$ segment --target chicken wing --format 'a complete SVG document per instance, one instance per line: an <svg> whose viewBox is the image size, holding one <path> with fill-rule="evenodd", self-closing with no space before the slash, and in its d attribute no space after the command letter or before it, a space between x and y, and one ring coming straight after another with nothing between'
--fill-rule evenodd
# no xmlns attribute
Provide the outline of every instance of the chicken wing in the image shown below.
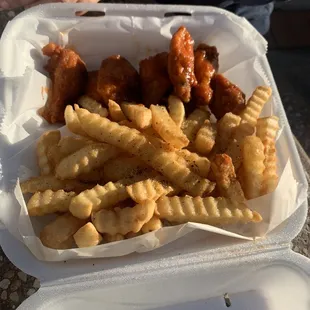
<svg viewBox="0 0 310 310"><path fill-rule="evenodd" d="M98 75L98 79L97 90L101 97L104 103L108 104L108 100L113 100L119 103L125 101L133 102L137 102L141 100L140 91L140 85L139 74L131 64L124 58L119 55L115 55L107 58L102 61L100 69Z"/></svg>
<svg viewBox="0 0 310 310"><path fill-rule="evenodd" d="M189 102L191 98L191 88L197 84L197 81L194 72L194 47L193 49L194 42L190 34L184 26L181 26L178 30L173 36L171 40L170 47L170 51L168 59L168 70L170 79L174 87L175 94L184 102Z"/></svg>
<svg viewBox="0 0 310 310"><path fill-rule="evenodd" d="M49 88L47 101L44 107L40 112L42 117L43 117L50 123L64 122L64 109L67 104L73 104L84 91L87 79L87 71L84 63L76 52L70 49L60 47L54 43L50 43L42 49L43 54L50 57L45 68L49 74L51 79L51 87Z"/></svg>
<svg viewBox="0 0 310 310"><path fill-rule="evenodd" d="M196 105L208 105L212 98L213 91L210 85L211 80L214 74L218 69L218 53L216 47L212 46L209 46L205 44L200 44L195 51L194 56L195 54L195 74L198 84L197 86L192 89L192 93L194 101Z"/></svg>
<svg viewBox="0 0 310 310"><path fill-rule="evenodd" d="M140 79L142 88L142 92L143 102L145 106L155 105L159 104L161 100L169 90L172 86L168 73L168 53L164 52L151 57L145 59L141 61L139 67Z"/></svg>
<svg viewBox="0 0 310 310"><path fill-rule="evenodd" d="M86 95L99 102L103 101L100 95L97 90L98 78L98 72L100 71L90 71L92 72L88 72L88 80L86 88Z"/></svg>
<svg viewBox="0 0 310 310"><path fill-rule="evenodd" d="M214 97L213 95L212 101L210 105L210 108L212 112L216 117L218 119L222 118L226 113L231 112L238 115L245 107L245 95L240 89L221 74L215 74L211 82L211 86L214 92Z"/></svg>

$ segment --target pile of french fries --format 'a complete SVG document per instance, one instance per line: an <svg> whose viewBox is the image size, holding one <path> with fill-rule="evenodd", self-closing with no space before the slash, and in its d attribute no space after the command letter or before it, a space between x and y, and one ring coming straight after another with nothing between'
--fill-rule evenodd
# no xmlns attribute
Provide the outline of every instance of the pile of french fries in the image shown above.
<svg viewBox="0 0 310 310"><path fill-rule="evenodd" d="M262 218L260 214L247 208L246 201L271 192L276 188L278 181L275 142L278 129L278 120L275 116L259 118L261 111L271 95L271 89L267 87L258 87L248 101L246 107L239 116L228 112L218 122L214 122L209 111L204 107L195 109L186 119L183 102L175 96L169 96L168 107L153 105L149 108L139 104L124 102L119 104L111 100L106 108L94 100L84 96L73 106L67 106L65 112L66 127L75 135L62 137L58 130L45 132L38 141L36 150L38 163L41 175L21 183L22 193L33 193L27 204L29 216L42 216L56 212L57 218L42 229L40 239L45 246L56 249L68 249L76 246L81 247L95 246L103 242L112 242L130 238L162 228L165 224L171 225L193 222L221 226L234 223L260 222Z"/></svg>

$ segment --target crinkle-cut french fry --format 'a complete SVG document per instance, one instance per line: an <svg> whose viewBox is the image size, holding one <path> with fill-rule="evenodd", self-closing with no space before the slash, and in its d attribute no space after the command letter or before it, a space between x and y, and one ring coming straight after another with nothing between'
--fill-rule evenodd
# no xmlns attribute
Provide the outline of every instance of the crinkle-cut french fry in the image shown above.
<svg viewBox="0 0 310 310"><path fill-rule="evenodd" d="M141 229L142 233L146 233L157 230L163 227L163 225L161 221L157 216L153 216L150 221L144 224Z"/></svg>
<svg viewBox="0 0 310 310"><path fill-rule="evenodd" d="M131 239L142 235L142 232L140 231L136 233L132 232L130 232L125 235L125 239Z"/></svg>
<svg viewBox="0 0 310 310"><path fill-rule="evenodd" d="M81 174L77 176L77 179L83 182L88 183L92 183L101 182L105 181L104 172L104 168L96 168L86 173Z"/></svg>
<svg viewBox="0 0 310 310"><path fill-rule="evenodd" d="M127 192L126 187L122 182L112 183L114 182L109 182L103 186L97 185L91 189L83 191L78 195L72 199L69 208L70 212L77 218L85 219L89 217L92 213L104 208L109 208L121 201L128 199L130 197Z"/></svg>
<svg viewBox="0 0 310 310"><path fill-rule="evenodd" d="M130 128L133 128L138 129L135 123L130 121L126 119L127 120L123 120L119 122L118 121L119 125L126 126Z"/></svg>
<svg viewBox="0 0 310 310"><path fill-rule="evenodd" d="M155 148L164 150L168 152L172 152L175 151L175 148L169 143L161 139L161 138L155 130L151 127L144 130L143 129L143 133L150 142Z"/></svg>
<svg viewBox="0 0 310 310"><path fill-rule="evenodd" d="M112 242L121 241L125 239L125 237L124 236L120 234L112 235L108 234L104 234L103 237L104 241L108 243Z"/></svg>
<svg viewBox="0 0 310 310"><path fill-rule="evenodd" d="M142 129L150 127L152 124L152 114L151 110L147 108L142 104L131 103L127 102L124 102L120 104L122 110L125 116L136 125L136 128Z"/></svg>
<svg viewBox="0 0 310 310"><path fill-rule="evenodd" d="M278 119L275 115L270 117L262 118L258 120L256 128L256 135L262 140L264 147L264 152L265 158L264 163L265 167L264 174L263 173L264 179L263 184L261 192L262 195L270 193L274 191L277 186L278 182L277 165L277 160L275 144L275 140L279 129Z"/></svg>
<svg viewBox="0 0 310 310"><path fill-rule="evenodd" d="M250 125L246 123L241 123L235 130L234 134L229 143L225 152L226 154L230 156L233 162L235 169L235 171L239 171L238 170L241 165L242 161L242 154L241 150L243 142L245 138L245 137L250 136L254 133L255 128Z"/></svg>
<svg viewBox="0 0 310 310"><path fill-rule="evenodd" d="M91 171L96 168L102 167L106 161L120 153L119 149L113 146L107 144L101 143L95 143L87 146L70 155L62 160L59 164L56 169L56 176L61 179L74 179L79 175L87 173Z"/></svg>
<svg viewBox="0 0 310 310"><path fill-rule="evenodd" d="M168 107L170 116L174 122L175 122L178 127L181 127L183 122L185 118L185 110L183 102L177 97L172 95L170 95L168 99Z"/></svg>
<svg viewBox="0 0 310 310"><path fill-rule="evenodd" d="M261 87L257 87L248 101L246 106L244 110L240 114L241 119L241 123L247 123L254 127L255 127L260 114L264 106L268 101L271 96L272 92L271 88L266 86L259 86Z"/></svg>
<svg viewBox="0 0 310 310"><path fill-rule="evenodd" d="M252 211L243 203L231 200L221 197L217 198L211 197L202 198L198 197L193 198L188 196L182 197L175 196L173 197L161 197L156 203L156 209L155 213L160 219L164 219L172 222L179 223L194 222L213 225L218 224L235 223L240 222L244 223L249 222L260 222L262 218L259 213Z"/></svg>
<svg viewBox="0 0 310 310"><path fill-rule="evenodd" d="M191 171L185 166L174 160L170 153L162 150L156 149L143 134L136 130L120 125L96 114L92 114L84 109L79 109L77 113L82 124L87 133L92 137L120 148L137 156L156 170L163 174L168 180L191 193L192 195L197 196L206 194L213 190L214 184L208 180L200 177Z"/></svg>
<svg viewBox="0 0 310 310"><path fill-rule="evenodd" d="M217 127L216 148L219 153L223 153L226 149L230 140L231 140L238 125L240 124L241 120L240 116L236 115L232 113L226 113L217 123Z"/></svg>
<svg viewBox="0 0 310 310"><path fill-rule="evenodd" d="M259 137L253 136L249 136L244 139L242 148L243 164L244 176L243 174L244 182L244 192L247 199L251 199L259 197L262 189L263 179L263 173L265 169L264 160L265 160L264 151L264 146L262 142Z"/></svg>
<svg viewBox="0 0 310 310"><path fill-rule="evenodd" d="M49 147L47 154L48 160L54 168L55 167L56 167L63 158L64 157L62 153L61 153L58 145L51 145L53 146Z"/></svg>
<svg viewBox="0 0 310 310"><path fill-rule="evenodd" d="M58 144L59 151L61 154L62 158L63 158L74 153L87 145L95 143L93 140L88 139L84 137L68 136L66 136L61 138Z"/></svg>
<svg viewBox="0 0 310 310"><path fill-rule="evenodd" d="M207 119L199 130L196 136L195 143L195 147L198 152L204 155L206 155L210 153L215 143L216 135L217 134L215 125L213 124L208 120Z"/></svg>
<svg viewBox="0 0 310 310"><path fill-rule="evenodd" d="M55 191L61 190L62 189L67 192L72 191L76 192L80 192L85 190L90 187L88 184L82 183L76 180L60 180L52 175L47 176L43 176L35 177L29 179L25 181L20 183L22 193L30 193L43 192L49 189Z"/></svg>
<svg viewBox="0 0 310 310"><path fill-rule="evenodd" d="M121 122L119 121L127 120L127 119L118 103L112 100L110 100L108 101L109 115L111 119L112 120L116 122Z"/></svg>
<svg viewBox="0 0 310 310"><path fill-rule="evenodd" d="M124 235L130 232L134 233L139 232L144 224L150 221L154 214L155 207L156 205L154 201L148 201L143 204L138 204L132 208L127 208L116 210L109 210L103 209L93 215L93 219L92 220L97 230L102 233L106 233L111 235L120 234Z"/></svg>
<svg viewBox="0 0 310 310"><path fill-rule="evenodd" d="M74 234L85 224L85 220L83 220L76 218L69 213L65 214L57 217L55 220L44 227L40 234L40 239L43 245L50 248L57 249L63 249L68 243Z"/></svg>
<svg viewBox="0 0 310 310"><path fill-rule="evenodd" d="M78 105L86 109L92 113L96 113L103 117L107 117L108 115L108 110L101 105L100 103L88 96L84 95L78 99Z"/></svg>
<svg viewBox="0 0 310 310"><path fill-rule="evenodd" d="M109 159L104 165L103 172L103 179L111 181L116 182L127 177L137 175L146 171L150 170L151 168L138 158L127 155L128 154L123 154L116 158Z"/></svg>
<svg viewBox="0 0 310 310"><path fill-rule="evenodd" d="M185 165L192 171L198 175L203 178L208 178L208 176L210 169L210 162L208 158L198 155L197 153L191 152L188 150L184 149L176 152L176 154L180 156L184 161L185 159Z"/></svg>
<svg viewBox="0 0 310 310"><path fill-rule="evenodd" d="M187 146L189 143L189 141L185 135L172 119L169 114L165 107L152 105L150 108L152 112L152 126L162 139L173 146L177 149L180 149Z"/></svg>
<svg viewBox="0 0 310 310"><path fill-rule="evenodd" d="M168 194L174 190L173 186L166 181L163 177L159 176L155 176L155 177L140 181L127 186L127 191L129 195L135 202L139 203L143 203L148 200L152 200L156 201L160 197Z"/></svg>
<svg viewBox="0 0 310 310"><path fill-rule="evenodd" d="M73 107L69 105L67 105L64 113L65 121L67 128L73 133L82 136L87 137L87 135L83 129L82 128L79 120L76 114L76 111L74 111Z"/></svg>
<svg viewBox="0 0 310 310"><path fill-rule="evenodd" d="M128 176L128 178L119 181L115 183L109 182L102 186L98 185L94 186L92 189L86 190L75 197L71 201L69 208L70 212L75 216L79 218L88 218L91 214L91 212L95 212L101 209L108 208L112 207L116 205L120 202L124 201L130 197L126 190L126 186L130 184L134 183L152 176L149 172L145 172L138 175L132 176Z"/></svg>
<svg viewBox="0 0 310 310"><path fill-rule="evenodd" d="M211 168L214 173L216 179L217 187L221 196L228 198L232 200L241 202L245 202L245 199L243 191L239 182L237 179L232 161L228 155L224 154L216 154L211 164Z"/></svg>
<svg viewBox="0 0 310 310"><path fill-rule="evenodd" d="M38 192L33 195L28 202L27 205L28 212L30 216L41 216L57 212L64 212L62 213L68 212L70 203L72 198L76 196L75 192L66 192L63 190L54 191L50 190L47 190L43 192Z"/></svg>
<svg viewBox="0 0 310 310"><path fill-rule="evenodd" d="M191 142L194 142L196 135L200 128L203 124L206 119L209 119L210 115L210 113L204 110L200 109L195 109L182 124L182 128L183 132Z"/></svg>
<svg viewBox="0 0 310 310"><path fill-rule="evenodd" d="M102 240L102 236L98 233L94 225L90 222L88 222L76 232L73 236L75 242L79 248L91 247L100 244Z"/></svg>
<svg viewBox="0 0 310 310"><path fill-rule="evenodd" d="M41 175L48 175L53 173L54 167L53 163L49 161L48 153L50 148L55 145L57 145L60 139L60 133L59 129L54 131L48 131L42 134L37 143L36 150L37 159L39 168L40 168Z"/></svg>

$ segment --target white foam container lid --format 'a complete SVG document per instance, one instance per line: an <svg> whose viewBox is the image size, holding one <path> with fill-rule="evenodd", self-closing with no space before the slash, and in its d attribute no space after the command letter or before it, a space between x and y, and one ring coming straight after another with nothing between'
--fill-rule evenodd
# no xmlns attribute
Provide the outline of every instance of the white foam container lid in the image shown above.
<svg viewBox="0 0 310 310"><path fill-rule="evenodd" d="M302 228L307 215L307 205L305 201L291 217L270 233L266 239L253 242L213 234L201 231L196 231L172 243L150 252L105 259L70 260L66 262L48 262L38 261L23 244L5 230L0 230L0 244L10 260L23 271L40 279L42 287L17 309L32 309L107 309L112 310L135 309L202 309L223 310L228 308L234 310L289 310L293 309L304 310L310 309L310 261L302 256L292 252L290 248L291 241ZM90 4L71 4L65 5L42 5L25 13L46 18L58 18L72 17L75 11L98 10L116 15L137 15L142 17L153 16L163 17L166 12L180 12L206 14L211 10L207 7L162 6ZM287 145L292 159L292 164L296 166L302 179L306 182L301 164L284 111L281 105L280 113L287 139ZM274 80L266 57L262 57L261 63L267 75L276 97L280 100ZM232 306L227 306L223 298L227 292ZM5 32L14 31L14 20ZM213 11L224 12L213 7ZM203 248L208 242L208 250Z"/></svg>

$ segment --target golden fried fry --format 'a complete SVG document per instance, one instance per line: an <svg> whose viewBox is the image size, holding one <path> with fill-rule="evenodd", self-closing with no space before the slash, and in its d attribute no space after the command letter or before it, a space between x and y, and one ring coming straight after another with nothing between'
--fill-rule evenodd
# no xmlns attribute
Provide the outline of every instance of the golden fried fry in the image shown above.
<svg viewBox="0 0 310 310"><path fill-rule="evenodd" d="M85 221L77 218L68 213L57 217L55 220L44 227L40 234L40 239L43 245L50 248L57 249L64 249L64 246L68 246L68 240L70 245L71 240L69 240L85 223Z"/></svg>
<svg viewBox="0 0 310 310"><path fill-rule="evenodd" d="M163 174L166 178L175 184L191 193L193 196L209 193L213 188L215 186L206 179L204 179L193 173L186 167L174 160L170 153L165 151L156 149L143 134L136 130L120 125L105 118L101 118L98 114L92 114L86 110L80 108L77 113L83 127L90 136L100 141L105 142L120 148L137 156L156 170Z"/></svg>
<svg viewBox="0 0 310 310"><path fill-rule="evenodd" d="M76 192L80 192L90 187L87 185L78 181L74 180L60 180L55 177L55 176L50 175L48 176L44 176L34 177L27 180L28 181L21 182L20 186L21 186L22 193L30 193L43 192L47 190L57 191L62 189L67 192L72 191Z"/></svg>
<svg viewBox="0 0 310 310"><path fill-rule="evenodd" d="M163 227L163 225L161 221L157 216L153 216L150 221L144 224L141 229L142 233L146 233L157 230Z"/></svg>
<svg viewBox="0 0 310 310"><path fill-rule="evenodd" d="M51 166L56 167L63 158L64 157L62 153L60 151L59 146L55 144L55 145L50 146L48 149L47 155L49 163L51 163Z"/></svg>
<svg viewBox="0 0 310 310"><path fill-rule="evenodd" d="M101 105L100 103L93 99L89 97L84 95L85 96L80 97L78 101L78 105L86 109L92 113L96 113L103 117L107 117L108 115L108 110Z"/></svg>
<svg viewBox="0 0 310 310"><path fill-rule="evenodd" d="M183 102L177 97L172 95L170 95L168 99L168 104L169 112L170 116L174 122L175 122L178 127L181 127L183 122L185 118L185 110Z"/></svg>
<svg viewBox="0 0 310 310"><path fill-rule="evenodd" d="M93 140L88 139L84 137L68 136L66 136L61 138L58 144L59 151L63 160L64 156L65 157L74 153L87 145L95 143Z"/></svg>
<svg viewBox="0 0 310 310"><path fill-rule="evenodd" d="M172 145L161 139L157 132L152 128L154 127L151 127L144 130L143 129L143 133L145 136L149 141L155 148L164 150L168 152L172 152L176 150L175 149Z"/></svg>
<svg viewBox="0 0 310 310"><path fill-rule="evenodd" d="M265 160L264 151L264 146L262 142L259 137L253 136L249 136L244 139L242 148L243 162L243 167L244 173L243 177L244 179L244 192L247 199L251 199L255 198L259 196L262 189L263 179L263 173L265 169L264 160Z"/></svg>
<svg viewBox="0 0 310 310"><path fill-rule="evenodd" d="M104 237L104 241L108 243L112 242L121 241L125 239L123 235L119 234L113 235L108 234L104 234L103 239Z"/></svg>
<svg viewBox="0 0 310 310"><path fill-rule="evenodd" d="M79 120L72 106L68 105L67 105L65 109L64 118L65 116L65 121L67 128L73 133L82 136L87 137L87 135L83 129L82 128Z"/></svg>
<svg viewBox="0 0 310 310"><path fill-rule="evenodd" d="M229 142L232 138L234 134L235 130L239 124L240 124L241 120L240 116L238 116L232 113L227 113L218 121L217 125L217 129L216 146L217 151L221 153L225 151L227 147Z"/></svg>
<svg viewBox="0 0 310 310"><path fill-rule="evenodd" d="M109 100L108 103L109 113L111 120L116 121L114 122L119 122L127 119L124 114L119 105L119 104L112 100Z"/></svg>
<svg viewBox="0 0 310 310"><path fill-rule="evenodd" d="M187 138L182 131L171 118L165 107L152 105L150 108L152 112L152 126L162 139L168 143L174 146L175 148L180 149L187 146L189 142Z"/></svg>
<svg viewBox="0 0 310 310"><path fill-rule="evenodd" d="M139 232L144 224L150 221L153 216L156 205L154 201L149 201L145 203L136 205L132 208L127 208L116 210L106 210L104 209L94 214L92 220L97 230L102 233L106 233L112 235L120 234L124 235L130 232L134 233Z"/></svg>
<svg viewBox="0 0 310 310"><path fill-rule="evenodd" d="M277 133L279 129L278 119L276 116L269 117L258 119L256 130L256 135L262 140L264 147L264 152L265 158L264 163L265 167L264 174L264 179L261 193L262 195L270 193L274 191L277 186L278 182L277 165L277 158L276 154L275 141Z"/></svg>
<svg viewBox="0 0 310 310"><path fill-rule="evenodd" d="M188 196L182 197L175 196L173 197L161 197L156 203L156 209L155 214L157 214L160 219L164 219L173 222L178 223L195 222L205 224L218 224L235 223L239 222L243 223L250 222L260 222L262 219L260 214L247 208L246 205L240 202L234 201L221 197L217 198L211 197L202 198L198 197L193 198Z"/></svg>
<svg viewBox="0 0 310 310"><path fill-rule="evenodd" d="M104 174L104 168L95 168L90 171L86 173L81 174L77 176L78 180L79 180L86 183L90 183L103 182L105 181Z"/></svg>
<svg viewBox="0 0 310 310"><path fill-rule="evenodd" d="M88 222L76 232L73 236L74 239L76 243L79 248L90 247L95 246L101 243L102 239L102 237L97 231L94 225L90 222Z"/></svg>
<svg viewBox="0 0 310 310"><path fill-rule="evenodd" d="M69 210L69 206L72 198L76 195L74 192L66 192L63 190L54 191L50 190L47 190L43 192L38 192L33 195L30 199L27 204L28 214L31 216L41 216L57 212L66 212Z"/></svg>
<svg viewBox="0 0 310 310"><path fill-rule="evenodd" d="M271 97L272 91L270 87L264 86L259 86L261 87L257 87L248 101L246 106L244 110L240 113L241 121L241 123L247 123L254 127L256 126L257 120L266 102L268 102L269 98Z"/></svg>
<svg viewBox="0 0 310 310"><path fill-rule="evenodd" d="M174 190L173 186L170 185L164 178L160 176L155 177L140 181L132 184L126 187L127 191L129 195L135 202L139 203L143 203L148 200L152 200L156 201L160 197L168 194Z"/></svg>
<svg viewBox="0 0 310 310"><path fill-rule="evenodd" d="M95 143L87 146L83 148L63 159L59 164L56 169L56 176L61 179L74 179L79 175L87 173L97 168L102 167L105 162L114 156L116 156L120 151L116 148L110 145L102 143Z"/></svg>
<svg viewBox="0 0 310 310"><path fill-rule="evenodd" d="M118 157L110 159L104 164L103 173L103 179L111 181L116 182L127 177L134 176L145 172L151 170L151 168L138 158L134 157L125 154Z"/></svg>
<svg viewBox="0 0 310 310"><path fill-rule="evenodd" d="M212 162L211 167L216 179L217 187L221 196L228 198L232 200L241 202L245 202L244 194L240 184L236 177L234 167L231 159L228 155L224 154L217 154Z"/></svg>
<svg viewBox="0 0 310 310"><path fill-rule="evenodd" d="M215 143L216 135L216 127L208 120L207 119L199 130L196 136L195 143L196 150L200 153L204 155L205 155L209 154L213 147Z"/></svg>
<svg viewBox="0 0 310 310"><path fill-rule="evenodd" d="M208 158L200 156L196 153L188 151L190 150L183 149L176 152L176 154L180 156L184 161L185 159L185 165L192 171L198 175L203 178L207 178L210 170L210 162Z"/></svg>
<svg viewBox="0 0 310 310"><path fill-rule="evenodd" d="M227 148L225 152L226 154L230 156L233 162L235 169L235 171L239 171L238 170L241 165L242 161L242 155L241 148L245 137L250 136L254 133L254 127L253 127L247 123L241 123L235 130L233 136L228 144Z"/></svg>
<svg viewBox="0 0 310 310"><path fill-rule="evenodd" d="M60 131L56 130L57 131L48 131L42 134L37 143L36 151L38 163L38 165L40 169L41 175L47 175L52 174L52 173L54 169L53 163L49 161L48 154L50 148L58 143L60 139Z"/></svg>
<svg viewBox="0 0 310 310"><path fill-rule="evenodd" d="M70 212L77 218L86 219L91 215L91 212L94 212L104 208L109 208L113 206L119 202L130 198L127 192L126 187L122 182L112 183L114 182L109 182L103 186L97 185L91 189L83 191L78 195L72 199L69 207Z"/></svg>
<svg viewBox="0 0 310 310"><path fill-rule="evenodd" d="M142 104L124 102L124 103L121 104L121 108L125 116L136 125L136 128L140 129L144 129L150 127L152 124L152 114L151 110L147 108Z"/></svg>
<svg viewBox="0 0 310 310"><path fill-rule="evenodd" d="M195 109L182 124L182 128L183 132L191 142L194 142L196 135L200 128L202 126L206 119L209 119L210 115L211 114L206 111L201 109Z"/></svg>

